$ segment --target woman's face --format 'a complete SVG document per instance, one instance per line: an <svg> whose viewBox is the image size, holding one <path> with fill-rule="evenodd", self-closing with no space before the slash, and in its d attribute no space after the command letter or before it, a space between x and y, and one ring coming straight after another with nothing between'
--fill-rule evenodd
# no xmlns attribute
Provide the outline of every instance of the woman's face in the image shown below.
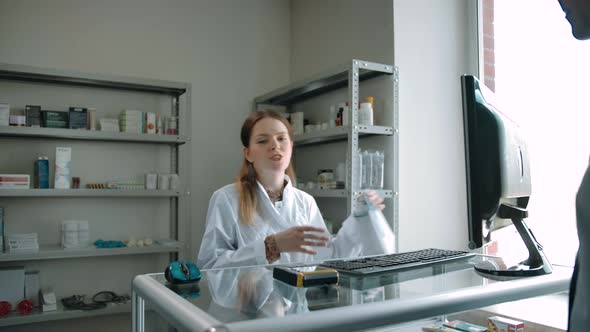
<svg viewBox="0 0 590 332"><path fill-rule="evenodd" d="M248 148L244 148L244 154L246 159L252 163L257 173L284 173L290 163L292 152L293 144L290 139L286 126L279 120L272 118L265 118L260 120L254 125Z"/></svg>

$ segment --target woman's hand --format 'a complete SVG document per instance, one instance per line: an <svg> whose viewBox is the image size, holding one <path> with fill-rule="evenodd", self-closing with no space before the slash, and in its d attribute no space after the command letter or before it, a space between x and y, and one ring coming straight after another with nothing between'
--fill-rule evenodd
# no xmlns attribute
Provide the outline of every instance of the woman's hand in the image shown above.
<svg viewBox="0 0 590 332"><path fill-rule="evenodd" d="M280 252L301 252L314 255L318 253L316 251L306 248L305 246L325 247L330 239L326 236L318 235L312 233L326 233L325 229L309 226L297 226L288 229L282 232L277 233L273 235L275 239L277 247Z"/></svg>
<svg viewBox="0 0 590 332"><path fill-rule="evenodd" d="M381 210L383 210L385 207L384 203L383 205L384 200L375 192L373 191L369 191L366 195L367 199L371 201L375 206Z"/></svg>

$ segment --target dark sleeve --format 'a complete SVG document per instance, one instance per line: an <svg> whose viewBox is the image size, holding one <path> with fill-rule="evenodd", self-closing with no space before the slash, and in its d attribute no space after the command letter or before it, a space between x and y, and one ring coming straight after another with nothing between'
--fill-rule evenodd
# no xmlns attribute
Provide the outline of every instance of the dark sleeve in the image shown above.
<svg viewBox="0 0 590 332"><path fill-rule="evenodd" d="M571 322L571 314L575 297L576 291L576 286L578 275L579 262L578 255L576 255L576 258L573 272L572 277L570 284L569 295L568 318L568 331L570 330Z"/></svg>

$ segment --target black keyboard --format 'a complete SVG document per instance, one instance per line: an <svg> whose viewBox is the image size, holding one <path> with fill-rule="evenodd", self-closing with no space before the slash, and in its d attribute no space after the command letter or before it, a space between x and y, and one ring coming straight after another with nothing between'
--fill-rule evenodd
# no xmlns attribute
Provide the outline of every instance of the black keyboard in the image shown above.
<svg viewBox="0 0 590 332"><path fill-rule="evenodd" d="M367 257L349 260L338 260L323 262L321 266L334 269L341 272L357 274L369 274L395 270L418 268L450 261L468 259L476 254L462 251L439 249L430 248L416 251L376 256Z"/></svg>

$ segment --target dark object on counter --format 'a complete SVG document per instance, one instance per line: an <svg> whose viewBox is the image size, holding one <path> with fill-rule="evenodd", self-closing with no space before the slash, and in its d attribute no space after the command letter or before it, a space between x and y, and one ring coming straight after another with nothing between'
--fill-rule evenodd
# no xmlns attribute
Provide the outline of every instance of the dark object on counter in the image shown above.
<svg viewBox="0 0 590 332"><path fill-rule="evenodd" d="M278 266L273 268L273 277L276 279L296 287L306 287L333 284L338 283L338 272L333 269L319 267L312 271L305 271L309 268L301 267Z"/></svg>

